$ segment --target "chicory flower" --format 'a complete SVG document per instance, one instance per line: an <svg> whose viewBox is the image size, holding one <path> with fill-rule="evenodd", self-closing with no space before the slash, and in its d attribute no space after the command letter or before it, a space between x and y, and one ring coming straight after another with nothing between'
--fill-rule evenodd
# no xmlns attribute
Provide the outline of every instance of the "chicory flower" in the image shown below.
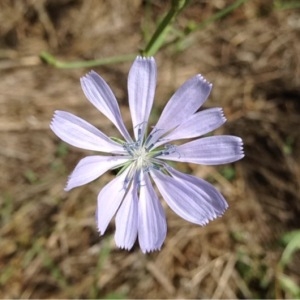
<svg viewBox="0 0 300 300"><path fill-rule="evenodd" d="M166 237L167 225L164 210L153 185L155 184L159 192L170 208L182 218L195 224L204 225L223 214L228 206L222 195L209 183L192 175L181 173L170 166L166 161L174 161L208 165L215 165L229 163L239 160L244 156L242 139L238 137L227 135L200 137L218 128L226 121L221 108L214 108L198 111L209 96L212 86L200 75L196 75L184 83L174 94L165 107L156 125L147 134L149 127L148 123L154 99L157 77L156 64L154 58L137 57L130 70L128 78L128 96L133 128L133 138L124 125L116 98L107 84L94 70L81 79L82 88L88 100L117 127L123 139L111 138L89 123L70 113L62 111L56 111L50 126L54 133L68 144L84 149L100 152L100 154L85 157L79 162L70 176L65 189L67 191L95 180L108 170L120 168L119 174L101 190L98 196L96 217L98 230L103 235L114 215L116 224L115 241L117 246L128 250L132 248L137 238L141 249L145 253L160 249ZM173 142L184 139L195 139L178 145Z"/></svg>

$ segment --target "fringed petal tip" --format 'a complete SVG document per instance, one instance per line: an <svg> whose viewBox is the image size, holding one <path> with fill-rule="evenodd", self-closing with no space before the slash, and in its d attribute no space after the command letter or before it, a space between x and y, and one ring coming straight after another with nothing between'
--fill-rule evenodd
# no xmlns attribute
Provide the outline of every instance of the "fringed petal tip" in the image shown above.
<svg viewBox="0 0 300 300"><path fill-rule="evenodd" d="M66 192L68 192L77 187L77 186L72 184L72 179L71 179L73 172L68 176L67 181L65 185L64 190ZM80 186L79 184L78 186Z"/></svg>
<svg viewBox="0 0 300 300"><path fill-rule="evenodd" d="M90 70L90 71L81 77L80 79L81 83L84 79L88 79L94 75L98 77L99 76L98 73L93 70Z"/></svg>
<svg viewBox="0 0 300 300"><path fill-rule="evenodd" d="M53 126L55 122L56 122L59 117L64 117L65 114L70 114L70 113L63 111L59 110L55 110L53 113L52 119L51 119L50 123L50 127Z"/></svg>
<svg viewBox="0 0 300 300"><path fill-rule="evenodd" d="M51 129L55 126L55 122L56 123L58 118L63 116L64 112L65 111L55 110L53 114L52 118L50 122L50 127Z"/></svg>
<svg viewBox="0 0 300 300"><path fill-rule="evenodd" d="M227 206L224 210L223 212L219 213L215 214L217 213L211 215L207 218L202 220L201 223L199 221L198 225L203 226L209 225L207 224L223 216L225 213L228 207L228 204Z"/></svg>
<svg viewBox="0 0 300 300"><path fill-rule="evenodd" d="M155 60L153 56L142 56L140 55L136 57L135 61L152 60L151 61L155 62Z"/></svg>
<svg viewBox="0 0 300 300"><path fill-rule="evenodd" d="M133 244L132 246L122 245L121 245L116 242L116 245L119 249L129 251L133 248Z"/></svg>
<svg viewBox="0 0 300 300"><path fill-rule="evenodd" d="M144 254L148 254L152 253L156 251L160 251L162 247L163 246L156 246L158 247L150 248L140 248L141 252ZM116 246L120 249L122 250L131 251L134 246L135 245L129 246L121 244L118 244L116 241Z"/></svg>
<svg viewBox="0 0 300 300"><path fill-rule="evenodd" d="M52 117L50 125L51 125L56 116L57 112L60 112L57 110L55 110Z"/></svg>
<svg viewBox="0 0 300 300"><path fill-rule="evenodd" d="M101 225L99 221L98 223L98 219L96 214L96 229L99 235L99 236L103 236L105 234L106 230L110 223L109 221L107 227L103 228L101 228Z"/></svg>
<svg viewBox="0 0 300 300"><path fill-rule="evenodd" d="M73 172L68 176L67 181L65 185L64 190L66 192L68 192L74 188L75 187L70 187L70 180Z"/></svg>
<svg viewBox="0 0 300 300"><path fill-rule="evenodd" d="M227 123L227 118L226 117L223 109L219 107L215 109L218 109L220 116L223 122L223 125L226 121Z"/></svg>
<svg viewBox="0 0 300 300"><path fill-rule="evenodd" d="M100 225L98 219L98 212L97 210L99 209L97 209L95 215L95 217L96 229L99 235L99 236L103 236L105 234L106 228L105 229L101 228L100 229Z"/></svg>
<svg viewBox="0 0 300 300"><path fill-rule="evenodd" d="M101 232L98 228L97 230L99 237L100 238L104 236L105 232ZM100 240L101 242L101 239Z"/></svg>
<svg viewBox="0 0 300 300"><path fill-rule="evenodd" d="M70 114L70 113L63 111L59 110L55 110L53 114L52 118L50 122L50 127L54 132L54 130L56 126L62 118L63 119L64 119L66 115Z"/></svg>
<svg viewBox="0 0 300 300"><path fill-rule="evenodd" d="M218 108L218 109L220 113L220 115L224 123L228 120L227 119L225 115L224 110L222 108Z"/></svg>
<svg viewBox="0 0 300 300"><path fill-rule="evenodd" d="M162 247L162 246L153 248L149 249L151 248L143 249L141 248L142 253L144 254L148 254L152 253L156 251L160 251Z"/></svg>
<svg viewBox="0 0 300 300"><path fill-rule="evenodd" d="M72 188L68 187L69 183L69 179L68 179L66 184L65 185L64 190L65 192L69 192Z"/></svg>
<svg viewBox="0 0 300 300"><path fill-rule="evenodd" d="M237 137L238 139L239 148L240 152L240 158L238 159L242 159L245 155L244 145L243 140L239 137Z"/></svg>
<svg viewBox="0 0 300 300"><path fill-rule="evenodd" d="M210 222L215 220L223 216L228 208L229 207L227 203L226 202L226 207L223 212L215 214L204 220L203 221L202 225L201 223L200 226L205 226Z"/></svg>
<svg viewBox="0 0 300 300"><path fill-rule="evenodd" d="M239 137L235 136L237 143L237 152L236 157L234 161L231 162L234 162L240 160L243 158L244 158L245 154L244 149L244 145L243 140Z"/></svg>
<svg viewBox="0 0 300 300"><path fill-rule="evenodd" d="M200 74L198 74L196 75L200 82L207 85L210 89L212 89L212 85L213 86L211 82L210 82L206 79L205 78L205 77Z"/></svg>

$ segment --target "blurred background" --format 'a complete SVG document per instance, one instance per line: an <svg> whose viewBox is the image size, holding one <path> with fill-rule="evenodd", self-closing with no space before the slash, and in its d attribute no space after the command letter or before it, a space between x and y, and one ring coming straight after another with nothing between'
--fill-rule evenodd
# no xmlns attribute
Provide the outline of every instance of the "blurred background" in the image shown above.
<svg viewBox="0 0 300 300"><path fill-rule="evenodd" d="M69 146L59 140L48 128L55 109L69 111L87 120L109 135L118 135L110 122L89 104L81 90L79 79L91 68L60 69L43 63L38 56L43 51L48 51L62 61L101 59L117 55L136 53L145 46L164 14L169 10L171 1L113 0L1 0L0 5L0 208L0 298L233 298L300 298L300 236L298 231L300 222L300 151L300 16L299 1L279 1L257 0L242 1L220 0L193 0L177 18L164 46L155 57L158 65L158 82L154 112L152 118L154 123L168 99L183 82L199 72L213 84L213 92L204 107L223 107L228 121L217 133L233 134L242 137L245 143L245 158L235 164L217 167L198 166L185 164L180 169L206 179L222 192L230 206L224 216L202 227L184 221L167 208L168 224L167 238L161 251L143 255L137 245L129 252L117 249L113 240L114 222L103 237L99 237L95 226L94 217L97 193L115 174L109 173L92 183L67 193L63 191L68 175L79 160L88 153ZM127 74L133 60L93 68L107 81L118 98L126 125L130 128L131 124L127 101ZM216 17L233 3L242 4L227 15Z"/></svg>

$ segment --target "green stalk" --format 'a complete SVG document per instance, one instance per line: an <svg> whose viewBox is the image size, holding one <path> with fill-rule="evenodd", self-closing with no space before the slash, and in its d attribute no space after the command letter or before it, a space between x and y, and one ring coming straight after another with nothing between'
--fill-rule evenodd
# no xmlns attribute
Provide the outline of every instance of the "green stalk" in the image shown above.
<svg viewBox="0 0 300 300"><path fill-rule="evenodd" d="M165 44L164 43L163 47L167 47L174 44L178 42L181 42L191 34L199 30L203 29L212 23L220 19L221 19L230 13L249 0L236 0L235 2L221 10L216 13L207 19L201 22L200 24L189 27L184 30L184 33Z"/></svg>
<svg viewBox="0 0 300 300"><path fill-rule="evenodd" d="M166 16L164 17L158 26L152 37L146 46L144 50L142 50L142 55L145 56L151 56L155 55L160 48L161 48L170 29L172 24L176 17L186 6L190 0L172 0L172 4L170 9Z"/></svg>
<svg viewBox="0 0 300 300"><path fill-rule="evenodd" d="M68 62L57 60L54 56L49 53L45 51L44 51L40 53L40 57L44 62L57 68L67 69L76 68L94 67L96 66L112 64L129 61L131 61L135 58L137 54L131 54L116 56L109 57L101 59L92 60L84 61L78 61Z"/></svg>
<svg viewBox="0 0 300 300"><path fill-rule="evenodd" d="M226 7L209 18L200 23L199 25L195 27L195 30L202 29L213 22L222 18L236 9L244 3L248 1L249 0L238 0L236 1L227 7Z"/></svg>
<svg viewBox="0 0 300 300"><path fill-rule="evenodd" d="M149 41L144 50L141 51L141 55L146 56L153 56L163 47L177 42L181 38L177 38L171 42L165 44L166 37L169 32L176 17L188 4L192 0L172 0L171 7L169 11L159 24L157 28L152 36ZM57 60L54 56L44 50L40 55L41 60L48 64L58 68L66 69L92 67L117 63L131 61L136 57L137 53L109 57L101 59L92 60L84 61L78 61L68 62ZM189 28L185 35L186 36L195 31L203 28L217 20L222 18L237 8L248 0L238 0L224 9L218 12L211 17L205 20L200 24L192 28Z"/></svg>
<svg viewBox="0 0 300 300"><path fill-rule="evenodd" d="M293 9L300 8L300 4L299 1L295 0L285 1L285 2L282 0L275 0L274 3L275 10L276 9L282 10Z"/></svg>
<svg viewBox="0 0 300 300"><path fill-rule="evenodd" d="M171 27L171 24L182 9L187 5L190 0L172 0L172 4L169 11L158 26L152 37L146 47L140 52L144 56L153 56L162 46L164 42L168 32ZM79 61L67 62L58 60L54 56L44 50L40 55L40 59L46 63L53 66L57 68L65 69L78 68L92 67L117 63L128 61L132 61L137 55L137 53L117 56L109 57L101 59L92 60L84 61Z"/></svg>

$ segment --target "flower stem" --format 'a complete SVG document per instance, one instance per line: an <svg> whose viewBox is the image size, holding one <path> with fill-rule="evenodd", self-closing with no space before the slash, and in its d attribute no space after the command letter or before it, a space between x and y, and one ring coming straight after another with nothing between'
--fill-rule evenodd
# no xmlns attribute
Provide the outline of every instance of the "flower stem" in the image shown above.
<svg viewBox="0 0 300 300"><path fill-rule="evenodd" d="M277 9L282 10L291 9L295 9L300 7L300 5L299 1L295 0L294 2L293 0L287 1L279 0L275 0L274 3L274 7Z"/></svg>
<svg viewBox="0 0 300 300"><path fill-rule="evenodd" d="M146 49L140 52L144 56L152 56L160 49L164 42L166 36L171 26L170 26L173 21L180 11L187 5L190 0L172 0L172 4L170 10L158 26L152 37L149 42L145 48ZM136 57L137 53L130 54L110 57L100 59L84 61L77 61L69 62L61 61L49 53L45 51L40 53L40 59L46 63L53 66L57 68L66 69L88 67L93 67L97 66L118 63L128 61L132 61Z"/></svg>
<svg viewBox="0 0 300 300"><path fill-rule="evenodd" d="M212 23L218 20L223 18L230 13L249 0L236 0L236 1L229 5L223 9L217 12L210 17L202 21L200 24L187 27L184 31L184 33L177 37L167 43L164 44L163 47L167 47L176 43L181 42L185 39L191 34L199 30L203 29Z"/></svg>
<svg viewBox="0 0 300 300"><path fill-rule="evenodd" d="M156 54L163 44L168 33L171 27L171 25L175 18L186 6L190 0L172 0L172 4L170 10L162 20L158 26L152 37L146 46L144 50L142 50L142 55L145 56L152 56Z"/></svg>
<svg viewBox="0 0 300 300"><path fill-rule="evenodd" d="M103 65L118 63L127 61L131 61L135 58L137 54L136 53L124 55L108 57L101 59L92 60L84 61L78 61L68 62L57 60L54 56L49 53L45 51L44 51L40 53L40 57L44 62L57 68L67 69L76 68L92 67L96 66Z"/></svg>
<svg viewBox="0 0 300 300"><path fill-rule="evenodd" d="M199 25L195 27L195 30L202 29L206 27L208 25L212 23L217 20L222 18L236 9L244 3L248 1L249 0L238 0L213 15L209 18L200 23Z"/></svg>
<svg viewBox="0 0 300 300"><path fill-rule="evenodd" d="M169 11L162 20L159 24L157 28L145 48L145 49L140 52L143 56L152 56L156 54L158 50L164 46L172 44L180 39L178 38L165 45L165 40L168 33L176 17L188 4L192 0L172 0L171 6ZM53 66L57 68L65 69L78 68L92 67L117 63L131 61L136 57L137 53L133 53L124 55L115 56L92 60L84 61L75 61L71 62L61 61L49 53L45 51L40 53L40 59L46 63ZM203 28L228 14L235 9L248 0L236 0L235 2L206 20L205 20L200 24L189 29L185 34L186 36L195 31Z"/></svg>

